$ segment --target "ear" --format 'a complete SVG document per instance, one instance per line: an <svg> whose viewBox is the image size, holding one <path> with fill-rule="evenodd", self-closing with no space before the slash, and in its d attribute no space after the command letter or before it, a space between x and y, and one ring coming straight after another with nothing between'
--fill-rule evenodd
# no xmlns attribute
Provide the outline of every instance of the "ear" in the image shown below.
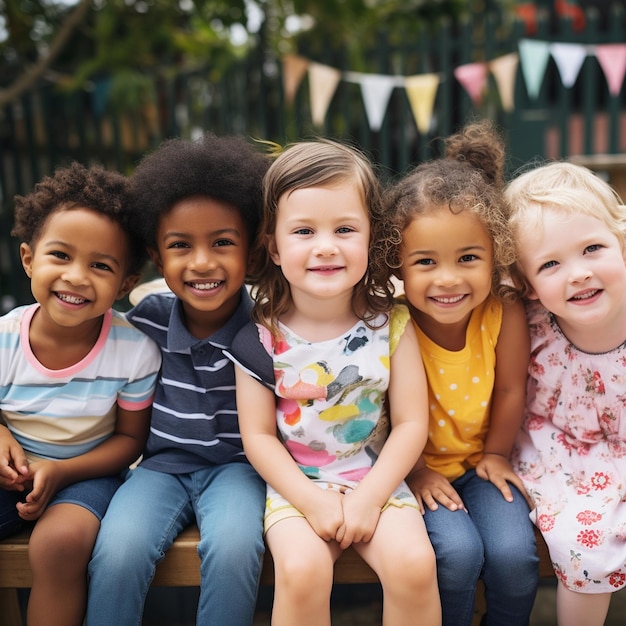
<svg viewBox="0 0 626 626"><path fill-rule="evenodd" d="M527 291L526 298L530 300L539 300L539 298L537 294L533 288L529 285L528 284L528 289Z"/></svg>
<svg viewBox="0 0 626 626"><path fill-rule="evenodd" d="M21 261L25 272L29 278L32 278L32 266L34 254L34 251L29 244L25 243L21 243L19 249Z"/></svg>
<svg viewBox="0 0 626 626"><path fill-rule="evenodd" d="M163 266L162 262L161 257L157 249L152 248L148 248L148 253L152 261L160 275L163 276Z"/></svg>
<svg viewBox="0 0 626 626"><path fill-rule="evenodd" d="M279 266L281 265L280 256L276 244L275 235L268 235L266 244L269 255L275 265Z"/></svg>
<svg viewBox="0 0 626 626"><path fill-rule="evenodd" d="M140 279L141 274L137 274L129 275L124 280L117 294L116 299L117 300L124 298L136 285Z"/></svg>

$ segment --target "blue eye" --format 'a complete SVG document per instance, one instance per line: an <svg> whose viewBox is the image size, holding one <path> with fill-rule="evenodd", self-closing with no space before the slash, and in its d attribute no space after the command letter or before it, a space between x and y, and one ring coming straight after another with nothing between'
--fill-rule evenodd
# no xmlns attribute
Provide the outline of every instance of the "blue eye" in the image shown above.
<svg viewBox="0 0 626 626"><path fill-rule="evenodd" d="M587 246L585 249L585 253L586 253L594 252L599 250L604 246L602 246L599 244L594 244Z"/></svg>
<svg viewBox="0 0 626 626"><path fill-rule="evenodd" d="M548 269L554 267L558 265L558 262L557 262L553 260L545 263L540 266L539 270Z"/></svg>

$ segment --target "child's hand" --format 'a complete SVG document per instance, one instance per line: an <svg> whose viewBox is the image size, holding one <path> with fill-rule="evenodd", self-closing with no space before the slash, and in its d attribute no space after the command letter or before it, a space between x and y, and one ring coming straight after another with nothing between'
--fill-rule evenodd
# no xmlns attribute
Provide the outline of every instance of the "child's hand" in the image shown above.
<svg viewBox="0 0 626 626"><path fill-rule="evenodd" d="M479 477L492 483L500 490L504 498L509 502L513 501L513 495L508 483L515 485L518 489L530 503L529 499L522 481L514 472L507 458L499 454L491 453L484 453L476 468L476 473Z"/></svg>
<svg viewBox="0 0 626 626"><path fill-rule="evenodd" d="M343 496L342 502L344 523L339 529L337 534L336 539L342 549L345 549L353 543L366 542L370 541L375 531L381 512L381 508L369 499L361 498L357 489Z"/></svg>
<svg viewBox="0 0 626 626"><path fill-rule="evenodd" d="M343 496L339 493L333 490L323 490L316 487L315 491L319 492L314 499L310 501L306 509L302 511L310 525L319 537L326 541L330 541L335 539L339 528L344 524L343 514L342 501Z"/></svg>
<svg viewBox="0 0 626 626"><path fill-rule="evenodd" d="M424 504L429 510L433 511L437 509L439 503L452 511L461 510L466 510L464 505L460 497L447 478L435 471L425 467L412 473L407 480L410 487L418 502L421 511L424 512Z"/></svg>
<svg viewBox="0 0 626 626"><path fill-rule="evenodd" d="M21 518L28 521L33 521L38 519L43 513L54 495L61 486L61 472L58 462L49 460L39 460L31 463L30 470L33 482L33 486L31 492L26 496L25 501L17 504L18 513Z"/></svg>
<svg viewBox="0 0 626 626"><path fill-rule="evenodd" d="M23 491L31 478L27 459L23 449L11 434L5 426L0 429L0 487L7 490L19 491Z"/></svg>

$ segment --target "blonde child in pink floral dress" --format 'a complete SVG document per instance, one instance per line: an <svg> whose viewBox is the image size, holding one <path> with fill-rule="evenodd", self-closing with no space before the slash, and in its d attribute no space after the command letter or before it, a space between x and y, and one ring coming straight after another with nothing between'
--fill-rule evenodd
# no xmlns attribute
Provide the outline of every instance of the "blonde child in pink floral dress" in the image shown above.
<svg viewBox="0 0 626 626"><path fill-rule="evenodd" d="M565 163L552 163L527 172L511 182L507 190L519 252L520 283L531 301L527 309L531 333L531 360L525 421L516 446L514 465L536 507L530 514L545 538L558 579L557 606L558 623L563 626L590 626L604 624L612 592L626 587L626 210L612 189L588 169Z"/></svg>

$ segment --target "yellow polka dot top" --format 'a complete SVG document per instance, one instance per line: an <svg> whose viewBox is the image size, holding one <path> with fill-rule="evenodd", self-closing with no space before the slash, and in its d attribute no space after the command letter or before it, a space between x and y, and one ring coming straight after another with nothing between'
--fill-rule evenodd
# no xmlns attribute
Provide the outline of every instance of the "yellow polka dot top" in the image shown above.
<svg viewBox="0 0 626 626"><path fill-rule="evenodd" d="M450 351L442 348L427 337L415 323L428 381L429 407L429 437L423 454L428 467L440 473L452 481L461 476L469 469L475 467L481 456L488 428L491 397L494 384L495 358L495 349L502 322L502 305L495 299L489 298L473 311L467 329L465 347L459 351Z"/></svg>

